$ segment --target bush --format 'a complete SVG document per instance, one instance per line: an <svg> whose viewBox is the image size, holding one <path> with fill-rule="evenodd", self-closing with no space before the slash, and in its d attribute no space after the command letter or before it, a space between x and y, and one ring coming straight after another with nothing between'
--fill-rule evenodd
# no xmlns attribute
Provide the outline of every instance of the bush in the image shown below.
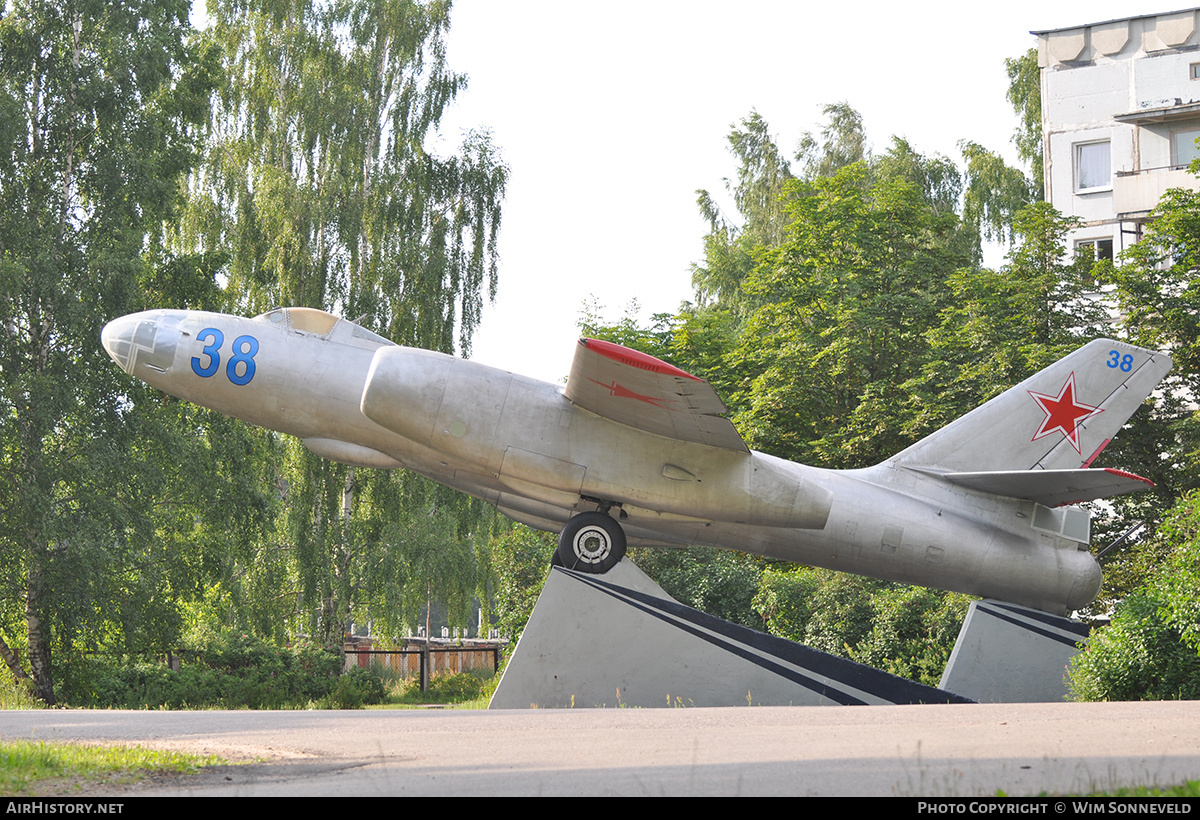
<svg viewBox="0 0 1200 820"><path fill-rule="evenodd" d="M1072 700L1143 700L1200 698L1200 493L1183 497L1159 528L1150 547L1168 555L1165 562L1142 587L1127 596L1117 609L1109 626L1094 630L1084 651L1077 654L1068 668L1068 689Z"/></svg>
<svg viewBox="0 0 1200 820"><path fill-rule="evenodd" d="M1168 624L1162 616L1163 604L1154 597L1152 590L1143 590L1126 598L1109 626L1094 631L1085 650L1077 654L1068 667L1067 681L1070 698L1079 701L1200 699L1200 655L1184 643L1179 632Z"/></svg>
<svg viewBox="0 0 1200 820"><path fill-rule="evenodd" d="M386 686L379 668L374 665L366 667L352 667L339 678L336 685L329 696L331 704L328 708L358 708L365 704L381 704L386 696Z"/></svg>
<svg viewBox="0 0 1200 820"><path fill-rule="evenodd" d="M428 691L421 692L419 678L411 678L400 695L401 703L460 703L480 698L484 691L485 684L483 680L472 673L461 672L438 675L430 680Z"/></svg>
<svg viewBox="0 0 1200 820"><path fill-rule="evenodd" d="M429 686L428 695L448 702L455 703L473 699L479 697L483 689L483 682L474 675L467 673L452 673L438 676L432 679Z"/></svg>
<svg viewBox="0 0 1200 820"><path fill-rule="evenodd" d="M363 674L355 674L348 683L341 684L342 655L338 650L300 642L290 647L278 647L242 632L206 636L181 652L182 662L178 673L160 662L132 661L127 658L88 657L69 662L63 672L62 701L70 705L100 708L303 708L330 695L339 685L343 685L341 703L380 702L383 683L365 683Z"/></svg>

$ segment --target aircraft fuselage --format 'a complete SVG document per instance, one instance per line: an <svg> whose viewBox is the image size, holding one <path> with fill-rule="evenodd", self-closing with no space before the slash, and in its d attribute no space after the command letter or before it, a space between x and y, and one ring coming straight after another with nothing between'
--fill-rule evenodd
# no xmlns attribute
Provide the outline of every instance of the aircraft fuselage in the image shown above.
<svg viewBox="0 0 1200 820"><path fill-rule="evenodd" d="M659 435L618 423L577 406L557 386L440 353L397 346L343 319L328 323L319 312L290 309L252 319L205 312L159 310L124 316L105 327L104 346L126 371L160 390L256 425L296 436L320 456L363 467L406 468L486 501L514 519L543 530L558 531L577 513L599 508L617 517L632 543L717 546L874 577L991 597L1062 614L1093 600L1100 585L1100 569L1088 550L1086 514L976 491L889 463L861 470L833 471L797 464L757 452L743 452Z"/></svg>

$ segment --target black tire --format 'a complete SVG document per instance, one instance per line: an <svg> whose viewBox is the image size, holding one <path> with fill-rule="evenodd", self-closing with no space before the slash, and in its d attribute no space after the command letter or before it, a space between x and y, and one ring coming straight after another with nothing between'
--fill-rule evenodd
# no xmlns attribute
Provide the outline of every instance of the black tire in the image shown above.
<svg viewBox="0 0 1200 820"><path fill-rule="evenodd" d="M626 552L626 537L619 523L606 514L598 512L585 512L571 518L560 535L556 555L564 567L594 574L605 574L624 557Z"/></svg>

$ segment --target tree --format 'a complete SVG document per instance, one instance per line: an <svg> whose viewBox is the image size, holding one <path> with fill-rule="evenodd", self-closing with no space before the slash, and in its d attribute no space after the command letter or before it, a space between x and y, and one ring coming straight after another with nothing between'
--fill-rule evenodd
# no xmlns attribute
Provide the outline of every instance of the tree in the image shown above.
<svg viewBox="0 0 1200 820"><path fill-rule="evenodd" d="M753 606L766 622L771 633L843 657L936 687L964 621L970 600L968 596L806 567L791 569L775 567L765 569Z"/></svg>
<svg viewBox="0 0 1200 820"><path fill-rule="evenodd" d="M1200 305L1200 284L1194 275L1200 263L1200 192L1172 188L1164 194L1146 226L1144 237L1122 254L1122 263L1110 274L1116 285L1116 298L1132 342L1154 348L1170 350L1175 366L1170 377L1174 392L1188 392L1195 396L1200 390L1200 324L1196 320ZM1200 173L1200 165L1193 163L1193 174Z"/></svg>
<svg viewBox="0 0 1200 820"><path fill-rule="evenodd" d="M726 189L732 194L740 216L740 224L735 224L723 213L707 190L697 190L698 203L702 216L709 222L710 232L705 238L705 262L693 266L693 284L698 304L703 308L714 302L726 309L739 307L744 297L741 286L755 262L756 248L773 246L782 241L786 221L782 209L783 183L793 178L788 161L779 150L766 122L757 112L753 111L728 134L730 150L739 163L736 180L725 180Z"/></svg>
<svg viewBox="0 0 1200 820"><path fill-rule="evenodd" d="M1065 238L1077 220L1064 217L1045 202L1024 207L1014 218L1013 229L1018 241L1002 269L959 268L950 275L947 282L952 296L927 331L931 356L919 375L904 385L911 414L904 422L911 436L920 437L934 431L1042 369L1091 339L1105 335L1109 315L1091 295L1097 288L1091 260L1081 255L1067 263Z"/></svg>
<svg viewBox="0 0 1200 820"><path fill-rule="evenodd" d="M1195 273L1200 261L1200 196L1191 190L1173 189L1166 192L1147 223L1143 239L1125 251L1116 266L1103 266L1104 279L1115 284L1115 300L1128 341L1153 349L1168 351L1175 362L1153 407L1139 414L1141 422L1114 441L1111 451L1113 462L1155 481L1154 490L1117 500L1121 523L1127 526L1139 521L1148 524L1143 540L1179 498L1200 487L1200 419L1194 411L1195 396L1200 395L1200 330L1196 318L1200 313L1200 290ZM1139 587L1153 563L1153 545L1164 542L1154 538L1110 556L1104 596L1111 601ZM1200 171L1194 162L1191 173Z"/></svg>
<svg viewBox="0 0 1200 820"><path fill-rule="evenodd" d="M67 649L80 633L93 639L147 632L163 637L173 630L172 588L188 582L188 567L159 540L161 490L169 484L177 489L180 438L171 407L156 407L148 391L130 388L98 346L100 327L109 319L143 306L140 293L158 286L195 294L205 290L195 265L172 259L161 245L160 226L176 212L180 179L195 163L198 129L212 82L203 51L190 38L187 2L144 0L115 6L90 0L66 0L60 3L14 2L0 20L0 133L5 156L0 165L0 309L5 331L0 340L0 464L5 476L0 504L0 553L4 567L0 605L0 652L17 679L32 679L40 699L55 702L51 648ZM18 656L12 636L17 618L23 619L28 672Z"/></svg>
<svg viewBox="0 0 1200 820"><path fill-rule="evenodd" d="M495 561L496 573L495 598L496 624L501 634L515 641L523 632L547 578L552 557L556 547L556 538L551 534L534 531L522 525L516 525L494 539L490 551Z"/></svg>
<svg viewBox="0 0 1200 820"><path fill-rule="evenodd" d="M756 556L706 547L691 547L675 549L651 548L631 548L630 557L670 595L682 604L737 624L760 630L764 627L763 619L752 606L766 561Z"/></svg>
<svg viewBox="0 0 1200 820"><path fill-rule="evenodd" d="M1007 165L1000 156L973 142L963 141L959 145L967 165L967 183L963 201L963 219L982 240L1015 243L1019 236L1013 225L1017 214L1025 206L1041 199L1038 186L1031 182L1020 170Z"/></svg>
<svg viewBox="0 0 1200 820"><path fill-rule="evenodd" d="M316 307L347 315L398 343L467 354L484 299L493 297L497 283L496 244L507 172L485 132L468 133L458 153L441 158L428 147L443 115L467 80L446 65L444 36L449 24L450 3L407 0L272 0L264 5L224 0L213 4L209 41L220 49L227 82L216 99L203 167L191 178L188 215L175 239L182 249L218 251L229 261L224 270L229 310L254 313L282 304ZM325 462L297 446L276 446L276 466L284 513L266 551L289 553L292 610L313 634L338 635L350 621L389 620L371 601L391 601L412 614L410 590L396 598L407 578L419 584L422 602L444 575L425 560L431 532L453 540L442 548L455 555L470 554L470 539L489 519L481 504L435 491L422 479L399 471L391 475ZM255 580L256 567L238 573L244 583ZM408 536L394 530L398 520L414 528ZM388 555L387 549L414 550L408 557ZM443 591L459 603L457 586Z"/></svg>
<svg viewBox="0 0 1200 820"><path fill-rule="evenodd" d="M945 283L951 271L971 260L970 253L954 241L958 217L933 211L916 185L897 175L868 182L868 168L859 163L812 184L811 194L797 184L788 190L789 241L767 255L745 284L760 305L748 322L738 349L727 357L744 384L732 400L740 408L734 419L751 446L790 459L832 467L866 466L898 451L905 442L895 421L905 396L900 387L925 364L925 334L949 297Z"/></svg>
<svg viewBox="0 0 1200 820"><path fill-rule="evenodd" d="M1006 97L1020 120L1013 137L1020 158L1029 164L1031 170L1030 187L1036 201L1044 200L1044 171L1040 71L1037 48L1033 47L1019 57L1006 59L1005 64L1010 83Z"/></svg>
<svg viewBox="0 0 1200 820"><path fill-rule="evenodd" d="M739 218L736 222L723 214L710 193L704 190L697 191L700 212L710 225L710 232L705 238L705 262L693 266L693 284L698 305L703 309L715 304L722 309L742 313L749 295L742 285L764 250L777 247L785 241L789 219L785 207L784 186L796 177L761 115L753 111L734 127L727 138L738 165L737 178L725 181L727 190L733 195ZM807 132L801 138L795 157L803 166L802 178L809 182L833 175L850 164L867 162L869 158L860 114L846 103L824 105L823 112L828 119L818 138Z"/></svg>
<svg viewBox="0 0 1200 820"><path fill-rule="evenodd" d="M869 158L861 114L844 101L839 103L825 105L822 113L829 119L821 131L821 142L808 131L802 136L797 151L797 159L805 165L802 177L808 180L833 176L842 169L852 164L866 162Z"/></svg>
<svg viewBox="0 0 1200 820"><path fill-rule="evenodd" d="M979 238L990 241L1015 243L1018 237L1013 224L1017 213L1026 206L1044 199L1040 72L1036 48L1032 48L1022 56L1004 61L1009 80L1007 99L1020 120L1012 139L1020 158L1029 165L1030 175L1008 165L1001 156L972 141L962 140L959 145L967 165L967 182L963 204L963 220L979 234Z"/></svg>
<svg viewBox="0 0 1200 820"><path fill-rule="evenodd" d="M338 309L390 338L435 350L468 352L484 298L494 295L496 284L496 242L507 169L499 161L486 131L467 134L459 154L441 159L426 147L446 110L467 79L446 67L443 37L449 25L449 3L379 0L340 3L284 0L248 5L238 0L217 2L209 38L221 48L228 84L217 101L204 169L194 180L189 220L181 240L196 245L229 250L228 283L235 309L257 311L284 304Z"/></svg>

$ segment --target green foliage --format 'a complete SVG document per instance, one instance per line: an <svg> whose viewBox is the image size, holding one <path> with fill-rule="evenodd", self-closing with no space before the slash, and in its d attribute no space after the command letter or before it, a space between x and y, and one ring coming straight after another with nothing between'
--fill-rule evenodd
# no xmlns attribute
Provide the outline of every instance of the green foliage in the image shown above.
<svg viewBox="0 0 1200 820"><path fill-rule="evenodd" d="M963 624L971 600L968 596L920 587L895 585L872 596L873 622L871 631L856 645L850 657L854 660L932 686L938 685Z"/></svg>
<svg viewBox="0 0 1200 820"><path fill-rule="evenodd" d="M770 633L843 657L936 687L967 613L970 597L812 568L793 569L766 568L753 605L766 621Z"/></svg>
<svg viewBox="0 0 1200 820"><path fill-rule="evenodd" d="M1195 319L1200 311L1200 288L1195 273L1200 263L1200 199L1195 192L1173 188L1164 195L1146 226L1143 239L1122 253L1118 266L1104 268L1105 279L1114 283L1125 334L1132 343L1169 352L1175 364L1160 388L1162 396L1151 412L1142 412L1140 422L1115 440L1110 457L1112 462L1155 481L1155 490L1122 499L1119 507L1126 521L1160 521L1177 499L1200 487L1200 418L1194 413L1193 398L1200 394L1200 326ZM1123 589L1114 589L1110 594L1117 597Z"/></svg>
<svg viewBox="0 0 1200 820"><path fill-rule="evenodd" d="M1171 376L1172 384L1196 394L1200 386L1200 326L1195 319L1200 305L1200 284L1194 275L1200 261L1200 193L1174 188L1165 194L1153 213L1142 240L1125 251L1120 265L1110 273L1115 283L1118 303L1125 316L1124 321L1133 342L1154 348L1170 350L1175 363Z"/></svg>
<svg viewBox="0 0 1200 820"><path fill-rule="evenodd" d="M217 98L203 173L194 178L188 216L178 240L187 247L221 248L228 258L228 288L237 309L255 313L283 304L339 309L395 341L443 351L468 350L484 298L493 296L497 285L496 242L507 172L485 132L469 132L455 155L440 157L429 146L443 116L467 80L446 65L444 38L449 26L450 3L389 0L245 3L240 0L221 0L211 6L212 25L204 37L219 53L227 84Z"/></svg>
<svg viewBox="0 0 1200 820"><path fill-rule="evenodd" d="M365 705L373 705L383 703L387 695L385 682L380 671L375 665L364 667L353 667L339 677L331 690L315 702L317 708L326 709L358 709Z"/></svg>
<svg viewBox="0 0 1200 820"><path fill-rule="evenodd" d="M745 326L739 345L725 360L742 378L743 389L731 398L738 410L733 419L751 446L789 459L831 467L865 467L897 452L907 443L895 418L907 395L901 387L927 360L926 332L949 299L945 281L952 271L971 261L971 251L955 241L958 217L933 210L916 184L901 176L870 178L864 164L849 165L832 177L818 179L810 187L788 186L789 240L768 252L744 285L759 306Z"/></svg>
<svg viewBox="0 0 1200 820"><path fill-rule="evenodd" d="M980 239L998 242L1015 241L1018 235L1014 228L1014 220L1022 208L1040 199L1040 175L1034 183L1018 169L1008 166L1000 156L973 142L963 141L959 145L967 165L967 183L963 203L963 220L977 232ZM1038 166L1041 163L1039 141Z"/></svg>
<svg viewBox="0 0 1200 820"><path fill-rule="evenodd" d="M435 676L429 683L428 696L446 702L460 702L478 697L482 691L483 683L478 676L467 673L451 673Z"/></svg>
<svg viewBox="0 0 1200 820"><path fill-rule="evenodd" d="M1168 559L1151 574L1147 582L1122 600L1109 626L1093 631L1086 649L1075 657L1069 669L1068 682L1072 700L1200 699L1200 494L1193 493L1182 499L1170 512L1155 536Z"/></svg>
<svg viewBox="0 0 1200 820"><path fill-rule="evenodd" d="M764 560L747 554L702 547L680 549L646 548L630 548L629 557L671 596L683 604L731 622L759 630L763 630L763 618L756 613L752 604L758 589Z"/></svg>
<svg viewBox="0 0 1200 820"><path fill-rule="evenodd" d="M1121 604L1110 625L1092 633L1088 646L1071 661L1067 677L1069 697L1077 701L1200 699L1200 656L1183 642L1180 635L1161 616L1162 602L1148 590L1130 594Z"/></svg>
<svg viewBox="0 0 1200 820"><path fill-rule="evenodd" d="M557 541L553 534L536 532L522 525L518 525L493 540L490 548L495 568L494 604L497 628L512 641L518 640L526 625L546 580Z"/></svg>
<svg viewBox="0 0 1200 820"><path fill-rule="evenodd" d="M70 660L63 670L63 700L71 705L98 708L302 708L315 701L322 708L355 708L365 702L380 702L384 692L378 674L367 670L341 675L342 655L336 648L322 647L301 641L285 648L270 644L249 634L228 632L211 635L180 652L182 660L178 673L160 662L132 662L100 655Z"/></svg>
<svg viewBox="0 0 1200 820"><path fill-rule="evenodd" d="M963 178L955 164L944 156L927 157L920 154L902 137L893 136L890 150L875 159L871 167L880 180L903 180L915 186L928 208L935 214L953 214L957 212L959 200L963 192Z"/></svg>
<svg viewBox="0 0 1200 820"><path fill-rule="evenodd" d="M409 507L404 516L396 516L383 527L381 542L400 558L404 581L399 600L400 606L395 612L408 623L417 623L423 610L428 615L433 602L441 604L451 625L465 625L469 623L477 584L476 556L470 536L459 532L453 508L448 506Z"/></svg>
<svg viewBox="0 0 1200 820"><path fill-rule="evenodd" d="M145 294L158 290L200 294L211 286L211 272L201 264L178 264L161 242L162 225L175 217L182 178L195 164L213 69L187 21L189 5L181 0L141 0L117 5L89 0L37 4L17 0L0 17L0 151L0 337L0 506L0 652L15 677L33 677L40 699L54 703L51 651L69 651L76 641L121 644L168 641L180 628L174 600L195 585L194 554L173 552L171 540L191 516L192 495L180 468L205 443L187 437L175 414L146 389L130 388L98 344L101 326L112 317L146 307Z"/></svg>
<svg viewBox="0 0 1200 820"><path fill-rule="evenodd" d="M0 678L0 709L32 709L45 708L46 704L37 697L35 688L31 680L17 679L10 677Z"/></svg>
<svg viewBox="0 0 1200 820"><path fill-rule="evenodd" d="M203 165L189 180L187 212L171 236L173 248L223 263L225 310L255 314L279 305L311 305L345 315L398 342L448 352L468 352L484 299L493 298L497 284L496 245L507 172L486 132L469 132L455 153L440 156L431 147L443 116L467 80L445 64L445 39L450 3L383 0L248 3L224 0L211 4L212 25L203 38L226 79L215 98ZM333 641L353 623L369 623L384 634L401 635L435 605L446 611L451 625L466 625L473 596L487 600L486 567L477 550L494 518L481 504L402 471L376 471L325 462L294 442L260 431L263 472L255 477L277 497L277 517L230 557L209 597L220 615L205 607L204 620L281 639L301 631Z"/></svg>
<svg viewBox="0 0 1200 820"><path fill-rule="evenodd" d="M1089 796L1138 797L1200 797L1200 780L1185 781L1182 785L1165 787L1145 786L1122 787L1109 792L1105 792Z"/></svg>
<svg viewBox="0 0 1200 820"><path fill-rule="evenodd" d="M625 306L623 315L614 323L606 322L601 313L604 307L593 299L584 305L578 323L580 331L585 336L611 342L635 349L666 361L671 358L672 339L675 317L664 313L654 314L648 327L639 326L635 318L640 309L638 301L634 298Z"/></svg>
<svg viewBox="0 0 1200 820"><path fill-rule="evenodd" d="M1041 81L1037 50L1035 46L1019 57L1007 59L1005 65L1010 84L1006 97L1019 117L1019 123L1013 137L1019 156L1031 166L1030 186L1036 200L1044 199L1043 187L1044 169L1042 121Z"/></svg>
<svg viewBox="0 0 1200 820"><path fill-rule="evenodd" d="M398 702L412 704L453 704L466 702L480 698L484 691L485 683L479 676L466 672L439 674L430 680L427 691L421 692L419 679L413 678L409 680L400 695Z"/></svg>
<svg viewBox="0 0 1200 820"><path fill-rule="evenodd" d="M825 105L822 113L829 119L822 129L819 140L807 131L801 138L797 152L797 158L804 166L803 178L810 180L833 176L848 166L869 160L861 114L844 101L839 103Z"/></svg>
<svg viewBox="0 0 1200 820"><path fill-rule="evenodd" d="M800 568L793 570L769 570L763 575L762 591L756 605L766 618L773 632L829 653L847 657L872 629L874 613L871 600L874 594L890 586L889 582L815 568ZM791 615L795 620L783 620L784 613ZM797 579L781 578L792 574L800 575ZM785 602L779 601L784 595L793 599Z"/></svg>
<svg viewBox="0 0 1200 820"><path fill-rule="evenodd" d="M1085 342L1109 331L1106 311L1088 295L1097 289L1091 260L1081 256L1066 264L1065 236L1078 220L1064 217L1046 203L1035 203L1020 210L1012 227L1019 241L1009 255L1007 264L997 271L963 267L952 272L947 281L951 297L926 332L930 354L919 375L903 385L910 414L904 422L911 437L927 435L1048 365Z"/></svg>
<svg viewBox="0 0 1200 820"><path fill-rule="evenodd" d="M710 225L710 232L705 238L705 263L693 266L693 285L701 308L714 301L728 308L735 308L743 302L742 283L755 263L754 255L758 246L772 246L782 240L785 223L781 202L782 186L793 177L787 161L777 147L766 122L757 112L753 112L733 128L728 137L731 151L739 164L735 181L727 181L726 187L733 195L742 220L740 225L735 225L720 211L709 191L697 190L698 204L702 215Z"/></svg>

